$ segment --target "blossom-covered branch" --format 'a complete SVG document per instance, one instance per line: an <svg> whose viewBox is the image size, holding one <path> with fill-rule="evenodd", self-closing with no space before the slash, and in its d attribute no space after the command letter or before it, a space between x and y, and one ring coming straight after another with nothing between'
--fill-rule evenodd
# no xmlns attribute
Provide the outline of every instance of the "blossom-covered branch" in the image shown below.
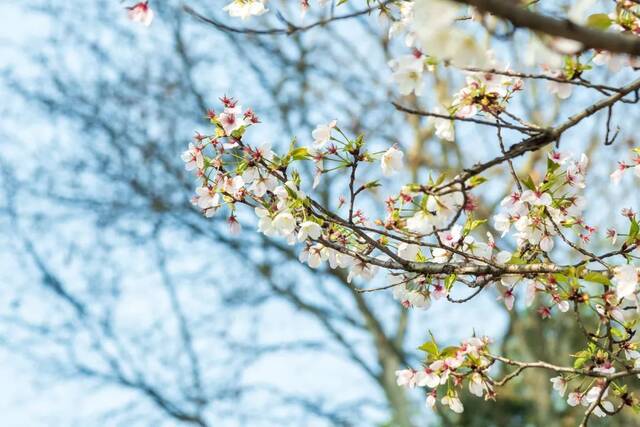
<svg viewBox="0 0 640 427"><path fill-rule="evenodd" d="M618 1L612 13L590 15L591 22L626 34L612 34L551 18L502 1L464 1L475 6L468 21L454 2L442 0L381 2L361 11L300 27L287 22L287 29L251 30L210 22L223 30L251 34L287 34L308 29L339 19L349 19L379 8L390 23L389 38L403 35L408 52L388 62L399 94L407 98L393 103L398 111L427 118L441 144L457 143L456 124L462 122L495 130L497 156L455 172L436 176L431 170L417 176L418 181L387 185L383 178L405 176L403 141L392 141L383 148L370 143L367 135L346 133L335 119L317 125L306 144L293 138L286 148L274 152L270 143L253 144L250 129L261 122L253 109L242 109L237 100L224 96L220 110L207 112L212 133L198 134L182 158L199 181L192 201L207 217L226 209L231 232L239 231L238 212L244 205L255 213L258 230L270 238L280 238L300 247L300 260L312 268L346 269L348 282L371 282L381 270L386 273L388 285L358 288L361 293L392 289L393 297L405 307L426 309L437 299L462 304L485 292L493 291L508 310L515 310L518 297L522 311L536 303L539 317L572 315L584 345L573 354L573 367L541 362L523 362L492 353L490 339L475 336L457 346L440 348L433 336L420 347L426 353L421 367L398 371L398 385L430 388L426 405L433 406L438 401L455 412L464 411L457 392L465 382L471 393L489 400L496 397L497 389L532 367L561 373L551 381L562 396L574 384L566 404L585 407L583 426L591 416L613 415L627 406L640 410L640 401L624 382L640 372L640 345L636 339L639 281L636 252L640 241L640 227L636 213L627 208L621 213L629 228L622 233L610 227L604 235L585 219L587 175L591 161L586 153L576 156L562 150L561 137L605 109L607 113L604 146L616 139L609 136L613 106L639 102L640 79L628 79L626 84L594 84L583 77L594 67L619 65L632 71L638 64L635 58L616 56L617 52L636 54L640 29L640 5ZM495 52L480 47L467 21L479 22L492 38L495 34L484 15L488 10L516 24L538 30L546 22L548 34L583 42L583 47L559 54L563 40L534 40L546 55L540 71L518 71L502 65ZM566 100L579 89L601 97L554 126L543 125L534 117L523 119L513 107L513 100L526 95L531 81L548 85L549 102ZM464 82L454 93L439 97L430 112L410 105L424 95L425 81L444 67L462 74ZM481 175L499 166L508 166L513 188L500 202L500 211L491 218L481 214L477 204L493 181ZM514 160L531 152L546 160L545 168L530 177L516 171ZM266 12L262 0L234 1L227 9L230 15L244 18ZM327 175L342 183L346 196L327 202L314 194ZM620 162L611 180L619 182L625 170L633 168L640 177L638 156L631 162ZM494 379L489 369L497 362L517 368L500 379ZM516 131L522 139L506 147L504 133ZM603 253L588 247L595 240L610 247ZM377 188L384 187L391 193L383 202L376 195Z"/></svg>

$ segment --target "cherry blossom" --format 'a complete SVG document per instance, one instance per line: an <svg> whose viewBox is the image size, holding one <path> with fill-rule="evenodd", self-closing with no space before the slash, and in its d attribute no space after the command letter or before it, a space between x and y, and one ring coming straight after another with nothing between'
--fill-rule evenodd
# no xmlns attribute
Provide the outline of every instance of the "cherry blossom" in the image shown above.
<svg viewBox="0 0 640 427"><path fill-rule="evenodd" d="M239 107L234 107L230 108L225 108L224 112L220 114L219 118L222 129L223 128L226 135L229 136L236 130L245 125L244 119L241 116Z"/></svg>
<svg viewBox="0 0 640 427"><path fill-rule="evenodd" d="M445 246L452 247L457 245L462 236L462 227L456 224L449 230L442 232L438 233L439 238Z"/></svg>
<svg viewBox="0 0 640 427"><path fill-rule="evenodd" d="M273 225L273 219L270 214L268 210L260 207L256 207L255 210L256 215L259 219L258 224L258 230L267 236L276 236L276 231Z"/></svg>
<svg viewBox="0 0 640 427"><path fill-rule="evenodd" d="M412 216L412 217L407 219L407 229L412 232L420 234L430 234L435 230L435 226L432 220L433 216L423 211L419 211Z"/></svg>
<svg viewBox="0 0 640 427"><path fill-rule="evenodd" d="M487 55L476 42L474 37L453 25L456 19L460 14L460 9L452 2L444 0L416 0L413 9L414 22L420 22L422 25L411 26L410 30L415 32L416 43L420 49L426 52L439 55L442 59L451 61L459 66L483 66L487 61Z"/></svg>
<svg viewBox="0 0 640 427"><path fill-rule="evenodd" d="M191 171L197 168L199 170L203 169L204 165L204 157L202 153L202 147L196 146L190 142L188 150L184 151L181 157L185 164L185 168L187 171Z"/></svg>
<svg viewBox="0 0 640 427"><path fill-rule="evenodd" d="M616 293L619 298L628 298L636 293L638 285L638 269L633 265L629 264L617 267L614 275L613 282L616 287Z"/></svg>
<svg viewBox="0 0 640 427"><path fill-rule="evenodd" d="M486 391L487 387L481 376L478 372L474 372L470 377L468 386L470 393L479 397L482 397Z"/></svg>
<svg viewBox="0 0 640 427"><path fill-rule="evenodd" d="M300 229L297 237L300 242L304 241L309 238L314 240L319 238L322 232L322 228L318 223L311 221L305 221L300 224Z"/></svg>
<svg viewBox="0 0 640 427"><path fill-rule="evenodd" d="M417 378L416 385L420 387L426 387L433 388L437 387L440 383L440 379L436 373L428 367L427 367L417 372L416 376Z"/></svg>
<svg viewBox="0 0 640 427"><path fill-rule="evenodd" d="M395 372L397 379L397 385L402 386L406 386L410 388L415 387L417 379L417 372L412 369L406 369L402 370L398 370Z"/></svg>
<svg viewBox="0 0 640 427"><path fill-rule="evenodd" d="M433 392L428 394L426 398L425 405L428 408L433 409L435 406L436 402L436 398L435 389Z"/></svg>
<svg viewBox="0 0 640 427"><path fill-rule="evenodd" d="M403 152L399 150L396 146L391 146L383 155L381 159L381 168L384 176L390 176L403 169Z"/></svg>
<svg viewBox="0 0 640 427"><path fill-rule="evenodd" d="M583 398L582 394L578 392L573 392L568 395L567 404L570 406L574 407L578 405L579 405Z"/></svg>
<svg viewBox="0 0 640 427"><path fill-rule="evenodd" d="M403 57L390 61L389 65L393 71L393 77L398 87L398 90L401 95L409 95L414 92L416 96L422 95L424 84L422 75L424 70L424 60L422 57L414 55L405 55Z"/></svg>
<svg viewBox="0 0 640 427"><path fill-rule="evenodd" d="M318 149L324 148L324 147L329 141L331 137L331 131L337 126L337 122L338 121L334 120L326 124L319 125L313 130L312 135L314 139L313 148Z"/></svg>
<svg viewBox="0 0 640 427"><path fill-rule="evenodd" d="M407 289L404 283L406 280L401 276L397 276L389 275L390 282L395 285L393 292L393 297L398 301L406 308L414 308L425 309L429 308L431 304L431 300L429 296L423 292L414 290Z"/></svg>
<svg viewBox="0 0 640 427"><path fill-rule="evenodd" d="M296 227L296 221L293 215L287 210L283 210L277 214L274 218L272 223L274 230L277 234L285 237L293 233Z"/></svg>
<svg viewBox="0 0 640 427"><path fill-rule="evenodd" d="M455 393L454 395L448 395L444 396L441 400L441 404L445 406L447 406L454 412L458 413L462 413L464 410L462 403Z"/></svg>
<svg viewBox="0 0 640 427"><path fill-rule="evenodd" d="M377 272L377 266L369 264L357 258L351 266L349 273L347 277L347 282L351 283L353 279L357 277L361 277L366 280L369 280L373 278Z"/></svg>
<svg viewBox="0 0 640 427"><path fill-rule="evenodd" d="M420 249L419 245L403 242L398 245L397 255L402 258L406 259L410 261L415 261Z"/></svg>
<svg viewBox="0 0 640 427"><path fill-rule="evenodd" d="M321 264L323 260L322 252L324 248L319 244L310 246L306 246L300 254L299 258L300 262L306 263L312 268L318 268Z"/></svg>
<svg viewBox="0 0 640 427"><path fill-rule="evenodd" d="M222 9L228 12L231 17L236 17L240 18L244 20L252 16L258 16L263 14L268 11L265 6L265 0L234 0Z"/></svg>
<svg viewBox="0 0 640 427"><path fill-rule="evenodd" d="M154 17L154 12L149 5L149 1L137 2L134 6L127 7L128 15L129 19L135 22L141 23L145 26L149 26L152 22Z"/></svg>
<svg viewBox="0 0 640 427"><path fill-rule="evenodd" d="M498 295L497 300L503 300L506 308L510 311L512 310L514 305L515 299L515 297L512 289L506 289L502 294Z"/></svg>
<svg viewBox="0 0 640 427"><path fill-rule="evenodd" d="M557 151L553 150L555 151L552 151L548 154L548 158L555 163L559 165L564 165L571 157L571 155Z"/></svg>
<svg viewBox="0 0 640 427"><path fill-rule="evenodd" d="M239 234L241 230L241 226L237 219L234 215L230 215L228 219L228 223L229 229L231 234L235 235Z"/></svg>
<svg viewBox="0 0 640 427"><path fill-rule="evenodd" d="M553 385L553 389L558 392L560 396L564 396L567 390L568 384L564 377L560 376L557 376L550 379Z"/></svg>
<svg viewBox="0 0 640 427"><path fill-rule="evenodd" d="M447 141L454 141L454 121L451 119L447 119L436 117L430 117L430 120L433 124L435 128L435 134L440 138ZM434 108L434 113L439 114L444 114L443 108L438 107Z"/></svg>
<svg viewBox="0 0 640 427"><path fill-rule="evenodd" d="M549 81L548 86L549 92L555 95L562 100L568 99L572 95L573 88L571 84L554 81ZM544 71L546 75L552 78L557 79L565 79L563 72L559 70L553 70L546 68Z"/></svg>
<svg viewBox="0 0 640 427"><path fill-rule="evenodd" d="M535 191L527 190L522 194L521 201L530 203L535 206L550 206L552 201L551 197L548 193L537 190Z"/></svg>

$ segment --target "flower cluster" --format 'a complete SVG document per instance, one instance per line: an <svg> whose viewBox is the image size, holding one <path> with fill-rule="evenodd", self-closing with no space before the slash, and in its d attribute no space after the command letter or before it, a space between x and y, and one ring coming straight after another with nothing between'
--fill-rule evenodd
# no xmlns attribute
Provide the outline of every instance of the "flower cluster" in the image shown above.
<svg viewBox="0 0 640 427"><path fill-rule="evenodd" d="M195 173L199 183L192 201L207 217L212 216L225 204L229 211L228 221L232 231L237 232L240 226L236 214L236 206L242 204L252 207L258 220L258 230L267 236L285 238L289 244L305 243L299 259L313 268L317 268L325 261L332 268L350 268L349 281L354 277L372 278L378 268L356 256L367 246L351 229L338 222L329 222L323 209L302 191L300 175L289 167L292 163L300 161L313 161L316 171L313 188L319 184L322 175L335 171L347 169L355 170L360 163L370 163L379 160L381 173L386 176L397 173L403 166L403 152L395 145L383 152L371 153L365 150L363 135L351 140L342 132L335 121L317 126L312 133L313 142L305 147L297 147L293 141L287 153L279 156L272 151L270 142L254 147L244 141L245 130L260 121L251 109L243 110L235 99L224 97L221 101L224 109L219 113L210 110L207 115L216 130L213 135L205 136L198 133L182 156L186 169ZM368 223L361 210L353 210L348 224L356 225ZM379 185L376 181L362 184L352 196ZM332 164L328 169L324 164Z"/></svg>
<svg viewBox="0 0 640 427"><path fill-rule="evenodd" d="M456 346L439 349L434 339L424 344L419 348L427 354L422 368L416 369L396 370L397 384L408 388L421 387L427 387L431 390L427 393L426 406L432 409L436 404L441 394L440 404L447 407L454 412L459 413L464 412L464 407L458 395L458 391L466 382L470 393L486 399L494 399L495 393L492 383L494 382L488 375L487 371L493 361L485 356L490 340L486 337L473 337Z"/></svg>
<svg viewBox="0 0 640 427"><path fill-rule="evenodd" d="M506 76L498 76L492 73L471 73L467 78L465 87L460 90L454 97L454 101L451 110L457 117L466 118L472 117L481 112L487 113L492 116L498 116L505 108L507 104L515 92L522 90L523 84L522 80Z"/></svg>
<svg viewBox="0 0 640 427"><path fill-rule="evenodd" d="M554 237L561 232L560 227L570 228L577 231L582 241L588 242L595 229L585 224L581 216L585 203L584 198L576 193L585 187L585 175L588 164L588 157L583 154L579 160L571 160L569 156L553 151L549 156L548 169L543 181L536 184L530 178L522 183L528 188L523 191L515 191L501 201L501 205L505 210L494 217L494 225L497 231L501 231L503 236L509 232L512 226L515 228L518 247L523 248L535 247L543 252L550 252L554 246Z"/></svg>

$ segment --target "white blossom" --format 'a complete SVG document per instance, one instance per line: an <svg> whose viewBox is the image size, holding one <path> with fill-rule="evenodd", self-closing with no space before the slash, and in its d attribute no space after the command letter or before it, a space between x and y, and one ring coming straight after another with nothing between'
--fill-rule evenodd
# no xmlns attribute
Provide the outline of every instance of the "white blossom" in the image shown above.
<svg viewBox="0 0 640 427"><path fill-rule="evenodd" d="M331 137L331 131L337 126L337 122L338 121L334 120L326 124L322 124L317 126L312 132L312 136L314 140L313 145L313 149L322 149L329 141Z"/></svg>
<svg viewBox="0 0 640 427"><path fill-rule="evenodd" d="M461 402L455 393L454 395L448 395L444 396L441 400L441 404L445 406L449 406L449 408L453 411L457 413L461 413L465 410Z"/></svg>
<svg viewBox="0 0 640 427"><path fill-rule="evenodd" d="M562 376L558 376L550 379L550 380L553 385L553 389L557 391L560 395L560 396L564 396L566 392L568 385L567 381Z"/></svg>
<svg viewBox="0 0 640 427"><path fill-rule="evenodd" d="M305 221L300 224L300 228L297 237L300 242L304 241L308 238L314 239L314 240L319 238L322 232L322 228L318 223L311 221Z"/></svg>
<svg viewBox="0 0 640 427"><path fill-rule="evenodd" d="M264 0L234 0L223 8L223 10L228 12L231 17L238 17L244 20L252 16L258 16L263 14L269 10L266 9Z"/></svg>
<svg viewBox="0 0 640 427"><path fill-rule="evenodd" d="M420 234L429 234L434 231L435 227L432 221L432 216L424 211L418 211L411 217L407 219L407 229L412 232Z"/></svg>
<svg viewBox="0 0 640 427"><path fill-rule="evenodd" d="M272 225L276 233L282 236L287 236L293 233L295 229L296 225L296 221L293 215L288 211L285 210L280 212L274 217Z"/></svg>
<svg viewBox="0 0 640 427"><path fill-rule="evenodd" d="M415 261L420 249L419 245L403 242L401 242L398 246L397 252L398 256L404 259L411 261Z"/></svg>
<svg viewBox="0 0 640 427"><path fill-rule="evenodd" d="M617 267L615 270L613 281L616 287L616 295L620 298L627 298L631 296L636 292L638 284L638 269L633 265L628 264Z"/></svg>
<svg viewBox="0 0 640 427"><path fill-rule="evenodd" d="M409 95L413 92L417 96L421 96L424 86L423 78L424 64L424 58L413 55L406 55L389 62L389 66L393 69L393 77L398 87L399 93L404 96Z"/></svg>
<svg viewBox="0 0 640 427"><path fill-rule="evenodd" d="M403 166L403 152L399 150L396 146L392 146L384 153L381 159L381 168L384 176L390 176L402 170Z"/></svg>

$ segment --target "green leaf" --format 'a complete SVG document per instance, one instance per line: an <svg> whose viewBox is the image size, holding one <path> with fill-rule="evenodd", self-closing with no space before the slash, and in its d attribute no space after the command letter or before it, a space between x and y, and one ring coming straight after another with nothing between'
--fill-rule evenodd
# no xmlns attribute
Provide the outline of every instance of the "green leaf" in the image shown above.
<svg viewBox="0 0 640 427"><path fill-rule="evenodd" d="M611 331L612 335L619 339L622 339L626 337L626 334L620 330L616 328L611 328Z"/></svg>
<svg viewBox="0 0 640 427"><path fill-rule="evenodd" d="M630 228L626 242L629 244L635 242L636 239L640 230L640 227L638 223L635 218L632 218Z"/></svg>
<svg viewBox="0 0 640 427"><path fill-rule="evenodd" d="M575 369L579 369L590 359L585 357L579 357L581 358L577 358L574 362L574 367Z"/></svg>
<svg viewBox="0 0 640 427"><path fill-rule="evenodd" d="M529 189L533 191L537 190L536 189L535 185L531 176L528 176L528 177L522 180L522 183Z"/></svg>
<svg viewBox="0 0 640 427"><path fill-rule="evenodd" d="M610 279L605 275L601 273L597 272L590 272L582 276L582 279L587 281L589 282L598 283L603 285L610 286L611 284Z"/></svg>
<svg viewBox="0 0 640 427"><path fill-rule="evenodd" d="M569 278L565 275L561 273L554 273L553 276L555 280L559 283L564 283L568 282Z"/></svg>
<svg viewBox="0 0 640 427"><path fill-rule="evenodd" d="M603 30L608 29L612 22L608 15L604 13L599 13L597 14L593 14L588 17L586 23L587 26L593 28Z"/></svg>
<svg viewBox="0 0 640 427"><path fill-rule="evenodd" d="M369 182L364 185L364 188L369 189L380 187L381 185L379 180L376 180Z"/></svg>
<svg viewBox="0 0 640 427"><path fill-rule="evenodd" d="M231 136L237 139L241 139L245 132L247 128L246 124L238 128L231 133Z"/></svg>
<svg viewBox="0 0 640 427"><path fill-rule="evenodd" d="M454 346L450 346L445 348L440 352L440 355L443 357L454 356L458 353L459 347Z"/></svg>
<svg viewBox="0 0 640 427"><path fill-rule="evenodd" d="M433 341L427 341L417 348L420 350L425 352L433 356L437 356L439 353L438 348L435 342Z"/></svg>
<svg viewBox="0 0 640 427"><path fill-rule="evenodd" d="M443 172L436 180L434 184L434 186L438 186L443 183L446 177L446 176Z"/></svg>
<svg viewBox="0 0 640 427"><path fill-rule="evenodd" d="M429 334L431 338L431 340L426 342L421 345L418 349L426 352L434 356L438 356L439 354L439 350L434 336L432 332L429 330Z"/></svg>
<svg viewBox="0 0 640 427"><path fill-rule="evenodd" d="M471 187L475 187L487 181L488 180L484 177L480 176L473 176L469 181L469 183Z"/></svg>
<svg viewBox="0 0 640 427"><path fill-rule="evenodd" d="M472 231L479 226L487 222L487 220L486 219L482 219L480 220L468 220L465 224L463 231L464 234L466 235Z"/></svg>
<svg viewBox="0 0 640 427"><path fill-rule="evenodd" d="M290 153L290 154L294 160L304 160L309 158L308 148L304 147L294 148Z"/></svg>
<svg viewBox="0 0 640 427"><path fill-rule="evenodd" d="M454 273L451 273L445 280L445 288L448 290L450 290L457 277L458 276Z"/></svg>
<svg viewBox="0 0 640 427"><path fill-rule="evenodd" d="M428 199L428 197L433 197L431 196L423 196L421 200L420 206L422 211L426 212L427 211L426 207Z"/></svg>

